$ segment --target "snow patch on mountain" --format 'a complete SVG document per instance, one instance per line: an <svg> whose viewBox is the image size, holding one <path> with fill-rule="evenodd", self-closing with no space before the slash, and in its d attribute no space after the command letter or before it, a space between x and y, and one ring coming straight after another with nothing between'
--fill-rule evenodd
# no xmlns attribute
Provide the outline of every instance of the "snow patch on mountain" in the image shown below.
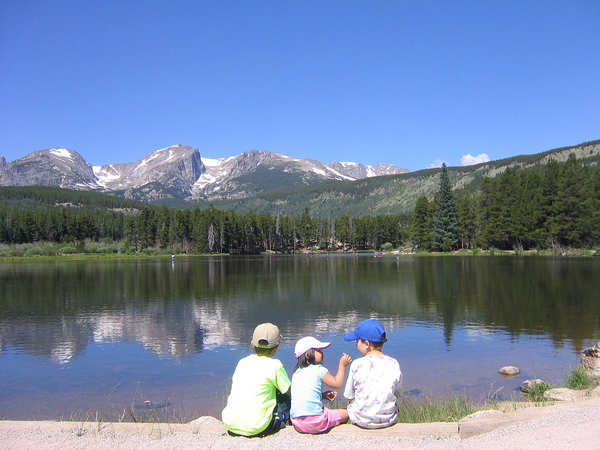
<svg viewBox="0 0 600 450"><path fill-rule="evenodd" d="M355 181L356 179L356 178L349 176L343 174L332 168L328 166L326 166L328 170L337 176L350 181Z"/></svg>
<svg viewBox="0 0 600 450"><path fill-rule="evenodd" d="M224 159L225 158L217 159L213 159L209 158L201 157L201 160L205 167L214 167L219 166L223 163Z"/></svg>
<svg viewBox="0 0 600 450"><path fill-rule="evenodd" d="M108 184L112 183L120 179L121 175L112 165L104 166L92 166L93 173L97 179L97 184L105 188L106 188Z"/></svg>
<svg viewBox="0 0 600 450"><path fill-rule="evenodd" d="M71 160L73 160L73 156L69 150L64 148L53 148L48 150L49 153L55 156L57 156L63 158L67 158Z"/></svg>

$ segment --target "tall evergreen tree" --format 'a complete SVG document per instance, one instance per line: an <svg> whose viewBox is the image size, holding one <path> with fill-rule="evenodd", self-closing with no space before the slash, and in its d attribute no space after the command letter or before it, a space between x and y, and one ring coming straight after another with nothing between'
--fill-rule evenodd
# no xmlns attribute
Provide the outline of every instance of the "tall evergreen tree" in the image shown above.
<svg viewBox="0 0 600 450"><path fill-rule="evenodd" d="M457 200L457 218L459 226L458 230L461 248L473 248L476 237L477 228L477 224L476 201L472 194L468 193L463 193Z"/></svg>
<svg viewBox="0 0 600 450"><path fill-rule="evenodd" d="M159 246L166 249L169 244L170 215L169 211L165 205L160 210L158 216L158 232L157 230Z"/></svg>
<svg viewBox="0 0 600 450"><path fill-rule="evenodd" d="M424 195L423 197L418 198L416 203L412 226L412 236L413 246L420 249L425 250L431 249L431 236L433 216L433 212L430 203Z"/></svg>
<svg viewBox="0 0 600 450"><path fill-rule="evenodd" d="M577 246L581 246L587 239L590 234L589 223L589 218L593 212L587 210L586 206L589 204L585 200L591 196L585 190L591 185L587 183L586 171L581 162L577 160L575 154L571 153L567 161L562 165L561 175L559 180L558 193L555 203L555 214L552 231L558 238L559 242L564 245Z"/></svg>
<svg viewBox="0 0 600 450"><path fill-rule="evenodd" d="M455 201L452 193L446 164L444 163L442 167L438 200L433 220L432 245L435 250L448 251L457 248L458 236L458 226Z"/></svg>
<svg viewBox="0 0 600 450"><path fill-rule="evenodd" d="M591 197L588 201L590 205L589 208L592 212L590 219L591 227L591 240L594 245L598 245L600 242L600 168L596 168L592 179L590 193L591 191Z"/></svg>
<svg viewBox="0 0 600 450"><path fill-rule="evenodd" d="M561 171L559 163L555 159L551 159L545 167L542 189L542 217L544 217L544 232L547 242L547 246L553 247L557 244L558 240L556 233L557 229L556 216L556 212Z"/></svg>

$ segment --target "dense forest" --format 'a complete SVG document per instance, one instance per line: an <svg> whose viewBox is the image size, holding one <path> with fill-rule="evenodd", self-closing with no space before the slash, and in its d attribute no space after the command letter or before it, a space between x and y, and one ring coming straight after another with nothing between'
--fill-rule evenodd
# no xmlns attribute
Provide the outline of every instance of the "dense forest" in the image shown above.
<svg viewBox="0 0 600 450"><path fill-rule="evenodd" d="M572 154L568 161L560 163L553 160L545 166L526 169L509 169L495 178L485 178L478 192L452 191L445 165L441 173L439 190L434 199L419 198L412 214L366 216L356 217L345 215L325 219L311 217L308 208L295 216L248 213L243 215L214 208L187 210L148 206L142 203L95 193L38 187L0 188L0 243L17 244L43 241L81 243L85 240L124 243L118 250L134 253L151 249L182 253L226 253L293 252L300 249L337 250L388 249L406 245L422 250L446 251L462 248L483 248L516 249L567 247L591 247L600 244L600 167L582 165Z"/></svg>
<svg viewBox="0 0 600 450"><path fill-rule="evenodd" d="M546 166L524 169L510 168L495 178L484 178L479 192L457 192L444 196L444 169L439 193L430 201L423 197L418 199L414 212L411 236L413 246L428 250L448 250L460 248L475 248L522 249L568 247L592 247L600 244L600 168L596 166L584 166L572 154L566 162L559 163L552 159ZM435 237L440 234L440 227L448 232L444 243ZM440 214L446 221L446 225L440 225Z"/></svg>

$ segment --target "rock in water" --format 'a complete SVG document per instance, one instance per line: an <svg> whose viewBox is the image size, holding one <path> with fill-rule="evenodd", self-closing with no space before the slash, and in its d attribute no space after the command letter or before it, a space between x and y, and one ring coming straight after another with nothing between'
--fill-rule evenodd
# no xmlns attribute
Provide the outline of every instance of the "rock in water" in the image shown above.
<svg viewBox="0 0 600 450"><path fill-rule="evenodd" d="M499 369L499 373L506 376L515 376L519 374L520 373L520 369L514 366L505 366Z"/></svg>
<svg viewBox="0 0 600 450"><path fill-rule="evenodd" d="M521 384L520 389L522 392L527 393L531 391L535 386L546 383L541 379L530 379L526 380Z"/></svg>

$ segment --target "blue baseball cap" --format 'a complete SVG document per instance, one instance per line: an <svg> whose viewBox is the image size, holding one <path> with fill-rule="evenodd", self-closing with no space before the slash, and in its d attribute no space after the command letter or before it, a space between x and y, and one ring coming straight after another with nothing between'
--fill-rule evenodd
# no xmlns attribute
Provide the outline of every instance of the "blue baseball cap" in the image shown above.
<svg viewBox="0 0 600 450"><path fill-rule="evenodd" d="M376 319L367 319L358 324L354 331L344 334L344 340L349 341L357 340L358 339L365 340L376 343L381 343L386 342L386 334L384 326Z"/></svg>

